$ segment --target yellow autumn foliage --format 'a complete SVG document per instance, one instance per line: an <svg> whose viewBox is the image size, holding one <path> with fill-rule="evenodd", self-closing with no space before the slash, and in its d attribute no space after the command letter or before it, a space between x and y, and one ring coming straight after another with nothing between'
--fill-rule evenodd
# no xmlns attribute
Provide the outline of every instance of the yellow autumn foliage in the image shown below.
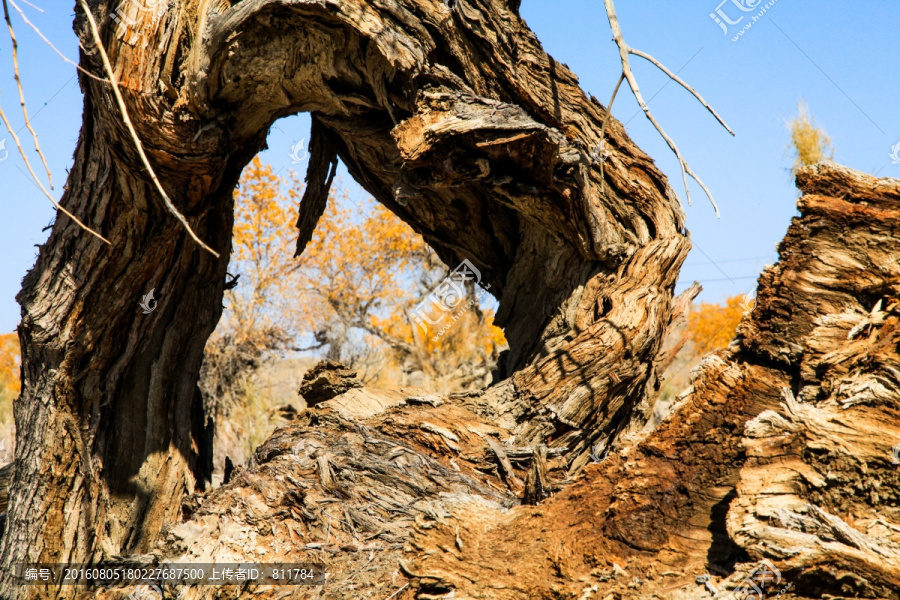
<svg viewBox="0 0 900 600"><path fill-rule="evenodd" d="M742 294L726 298L724 305L713 303L701 303L693 307L688 320L688 333L689 339L692 343L692 351L697 355L703 355L713 350L726 347L733 340L738 325L743 315L751 307L752 300Z"/></svg>
<svg viewBox="0 0 900 600"><path fill-rule="evenodd" d="M13 413L12 406L14 399L18 397L21 390L20 375L20 366L21 360L18 336L15 332L0 335L0 462L8 461L8 453L12 446L12 431Z"/></svg>
<svg viewBox="0 0 900 600"><path fill-rule="evenodd" d="M265 352L302 349L326 353L327 358L342 361L362 371L364 379L402 385L410 373L420 373L442 391L472 384L491 369L505 341L502 331L493 325L493 313L481 310L479 302L466 302L465 310L446 315L432 330L423 332L409 315L449 271L419 235L387 209L372 200L357 202L344 191L339 195L333 191L312 238L300 258L293 257L297 234L295 224L302 187L294 174L282 178L256 157L245 170L234 196L235 218L230 273L241 275L235 288L227 291L223 321L207 349L208 364L221 363L220 378L232 382L241 380L240 370L253 370Z"/></svg>
<svg viewBox="0 0 900 600"><path fill-rule="evenodd" d="M0 335L0 394L6 392L15 398L20 392L20 353L18 336L15 332Z"/></svg>

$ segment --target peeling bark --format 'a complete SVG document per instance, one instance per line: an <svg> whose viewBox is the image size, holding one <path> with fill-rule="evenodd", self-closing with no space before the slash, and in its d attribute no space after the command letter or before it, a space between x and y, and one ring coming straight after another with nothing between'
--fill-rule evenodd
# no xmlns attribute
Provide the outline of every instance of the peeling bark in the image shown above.
<svg viewBox="0 0 900 600"><path fill-rule="evenodd" d="M235 4L197 0L133 11L133 32L97 18L132 119L156 171L194 230L223 257L218 261L201 253L165 213L120 122L109 87L85 77L84 125L63 205L114 242L107 248L83 235L69 219L60 216L21 292L24 392L16 412L20 440L2 564L24 561L91 561L106 556L145 551L157 541L163 524L178 521L182 495L195 491L205 476L202 430L190 424L203 345L219 316L232 224L231 193L240 170L262 146L267 129L277 118L299 111L312 111L316 125L309 193L302 206L300 247L317 218L334 151L368 192L416 229L450 266L470 259L501 303L498 318L510 342L501 394L479 407L482 418L499 411L516 419L529 446L547 442L577 471L592 444L646 418L643 400L656 381L654 362L670 315L675 277L689 247L678 202L661 173L612 119L608 127L605 182L588 149L596 146L605 110L582 93L573 74L546 54L510 4L499 0L458 1L449 6L429 0L392 0L380 3L315 0L245 0ZM160 308L146 316L135 305L152 288ZM102 74L97 54L81 58L86 69ZM92 2L99 16L110 9L105 3ZM76 31L85 31L83 14L76 15ZM0 582L8 590L9 570Z"/></svg>
<svg viewBox="0 0 900 600"><path fill-rule="evenodd" d="M614 118L607 122L602 171L590 149L597 147L606 110L581 91L573 74L546 54L509 1L353 0L192 0L134 14L140 35L126 35L107 24L102 33L139 135L175 203L201 238L223 256L218 261L193 244L163 206L138 162L107 86L86 78L84 124L63 205L113 242L106 247L61 215L20 293L24 388L15 413L19 437L6 532L0 552L2 594L23 597L74 597L78 589L12 588L10 565L24 561L85 562L148 551L194 558L213 551L249 560L326 558L342 584L321 592L331 598L378 598L408 585L399 597L577 598L596 585L595 595L696 597L695 576L714 565L733 585L753 559L769 558L806 594L897 597L896 472L877 459L876 425L897 435L896 293L899 267L892 225L898 215L898 184L827 164L799 173L801 214L780 247L782 262L762 275L758 306L741 327L738 343L704 361L674 413L651 434L643 430L668 353L661 351L664 334L698 290L672 298L677 273L690 247L681 209L665 178ZM481 392L422 402L421 395L354 389L310 409L260 448L254 462L220 490L200 495L208 472L208 449L196 386L204 344L219 317L230 243L234 184L275 120L301 110L314 114L313 157L299 222L299 250L321 213L336 154L365 189L422 235L449 266L470 259L501 304L497 317L511 345L497 384ZM248 590L197 589L188 598L247 595ZM160 304L147 315L136 304L152 287ZM887 523L876 541L854 521ZM831 480L852 483L866 493L846 495ZM96 56L82 56L83 66L100 74ZM759 488L758 472L777 478ZM766 454L781 443L790 455ZM783 551L788 539L800 553ZM110 7L93 1L98 15Z"/></svg>

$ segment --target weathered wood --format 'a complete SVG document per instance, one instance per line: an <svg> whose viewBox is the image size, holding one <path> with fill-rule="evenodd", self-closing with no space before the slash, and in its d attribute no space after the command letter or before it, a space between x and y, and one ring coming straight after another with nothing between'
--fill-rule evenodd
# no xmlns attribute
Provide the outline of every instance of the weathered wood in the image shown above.
<svg viewBox="0 0 900 600"><path fill-rule="evenodd" d="M315 117L312 122L309 152L309 164L305 180L306 186L300 203L298 220L296 224L298 235L295 256L300 256L313 236L315 228L326 208L328 196L337 168L337 154L328 138L328 133Z"/></svg>
<svg viewBox="0 0 900 600"><path fill-rule="evenodd" d="M170 556L190 557L257 524L282 521L277 503L259 500L271 484L288 494L302 491L329 498L329 515L349 514L353 525L322 522L280 556L327 556L334 573L348 576L364 564L353 534L363 527L353 516L361 496L383 508L409 486L410 478L457 491L443 493L414 488L428 503L401 504L416 515L382 523L402 547L373 539L380 562L353 586L298 591L297 597L382 598L400 590L404 598L488 598L495 600L569 598L665 598L691 600L717 591L724 595L741 585L760 563L773 567L765 591L786 598L859 597L900 599L897 569L900 540L896 469L890 447L900 438L898 309L893 299L900 288L900 241L892 233L900 212L900 182L872 178L829 163L800 172L798 179L805 193L798 203L801 211L779 248L781 260L764 271L756 303L730 347L707 356L692 375L692 385L655 430L631 435L574 482L557 481L566 464L558 450L548 448L546 488L564 488L537 505L520 505L499 476L493 438L509 443L508 430L477 413L483 398L476 394L453 395L438 403L395 403L348 423L337 415L336 406L351 415L351 403L366 401L356 390L322 404L265 443L246 475L254 486L232 484L207 495L203 505L222 512L239 505L238 522L222 533L220 516L208 515L177 526L176 540L162 549ZM542 449L517 447L502 451L516 475L527 467L530 490L538 489ZM335 476L352 497L339 497L322 486L311 458L324 451L340 466ZM293 537L273 536L236 545L241 556L257 560ZM191 590L190 599L213 598L216 589ZM328 531L347 546L327 548ZM251 590L276 599L278 590ZM456 449L441 442L446 436L455 437ZM768 326L778 320L783 336Z"/></svg>
<svg viewBox="0 0 900 600"><path fill-rule="evenodd" d="M546 450L545 446L539 445L534 450L532 458L532 463L526 478L523 500L523 504L534 505L538 504L550 495L550 491L547 479Z"/></svg>
<svg viewBox="0 0 900 600"><path fill-rule="evenodd" d="M353 388L360 388L363 384L358 378L356 371L334 361L320 361L304 374L299 393L308 406L314 406L344 393Z"/></svg>
<svg viewBox="0 0 900 600"><path fill-rule="evenodd" d="M799 172L800 212L779 247L780 261L763 272L753 313L743 319L735 344L706 358L692 375L692 386L656 430L642 435L585 472L585 477L535 508L493 513L474 504L459 508L454 516L417 531L414 538L422 550L409 564L423 587L437 586L465 597L478 597L486 584L493 587L484 597L499 599L577 597L590 587L595 597L690 599L700 597L710 585L724 593L739 586L759 560L768 560L780 571L778 592L791 584L784 597L861 597L900 598L897 551L900 546L900 513L896 510L899 472L890 448L900 439L900 393L897 296L900 291L900 242L894 232L900 212L900 181L878 179L827 162ZM450 555L442 551L458 533L467 541L464 551ZM500 564L516 564L515 574L500 575ZM617 564L630 575L617 575Z"/></svg>
<svg viewBox="0 0 900 600"><path fill-rule="evenodd" d="M155 551L168 556L255 559L327 557L342 583L322 592L336 598L439 596L510 598L579 597L588 582L596 595L696 597L696 576L716 563L732 587L753 559L771 558L796 585L795 593L897 597L895 496L897 474L875 459L872 422L893 433L897 421L896 332L898 184L826 164L799 173L801 215L780 247L781 263L763 274L756 308L742 326L739 344L704 360L674 411L653 433L643 430L667 355L661 346L675 307L688 304L696 290L674 301L674 283L690 246L681 209L664 176L612 118L606 125L602 171L595 155L607 111L581 91L573 74L546 54L509 0L345 0L181 0L134 13L138 30L123 33L106 22L103 36L137 132L177 208L222 258L201 251L166 210L121 124L109 87L86 77L84 123L62 205L113 242L109 248L61 215L20 293L24 392L14 411L19 435L7 526L0 551L0 594L11 595L11 564L30 561L96 561L104 556ZM418 231L449 266L468 259L499 300L497 319L511 343L495 386L478 393L426 404L405 402L411 394L353 391L326 401L271 438L228 485L196 501L185 523L181 502L208 478L208 437L196 387L203 347L219 316L230 244L233 186L277 117L309 110L331 148L371 195ZM529 463L515 458L547 449L548 460L533 461L532 498L547 488L566 487L537 506L520 506L498 471L492 436L511 447L503 473L519 479ZM321 192L331 176L332 154L317 150L309 184ZM753 479L762 465L792 486L774 498ZM16 589L19 597L73 597L84 590ZM313 196L300 218L302 243L322 206ZM785 386L813 410L787 409L776 419ZM152 288L160 305L147 315L136 304ZM857 513L885 538L877 541L854 525ZM784 456L754 455L789 439ZM611 451L599 465L588 464L598 444ZM834 477L862 490L858 497L838 490ZM84 68L101 73L97 55L83 55ZM780 543L799 542L800 554L786 556ZM207 587L187 593L197 599L220 593Z"/></svg>
<svg viewBox="0 0 900 600"><path fill-rule="evenodd" d="M510 487L515 491L522 490L524 486L518 478L507 455L499 443L488 435L485 439L496 457L500 467L500 474Z"/></svg>
<svg viewBox="0 0 900 600"><path fill-rule="evenodd" d="M181 498L207 476L206 441L195 386L204 344L219 317L232 226L232 191L241 169L263 145L267 129L277 118L300 111L313 112L317 144L326 140L362 186L418 231L449 266L469 259L500 300L497 322L504 327L511 346L494 400L481 404L482 415L504 415L518 422L517 445L554 444L571 449L565 461L577 471L593 444L647 418L641 404L656 383L654 365L670 313L677 271L689 248L681 210L663 175L613 119L607 126L604 182L590 149L595 147L606 111L582 92L573 73L547 55L506 0L464 0L447 5L429 0L350 1L310 0L176 1L128 11L135 24L127 31L102 16L108 5L91 1L136 132L176 208L222 258L200 253L164 208L122 123L108 85L84 77L84 125L62 205L111 240L111 247L85 236L71 220L60 216L21 292L24 389L16 414L21 439L2 563L52 559L82 561L148 549L180 514ZM316 150L310 188L325 189L330 152ZM301 219L301 243L322 206L311 197ZM160 307L146 316L135 305L152 288ZM98 53L81 56L84 68L102 75ZM76 31L85 32L84 14L76 13ZM9 569L2 570L0 585L9 586Z"/></svg>

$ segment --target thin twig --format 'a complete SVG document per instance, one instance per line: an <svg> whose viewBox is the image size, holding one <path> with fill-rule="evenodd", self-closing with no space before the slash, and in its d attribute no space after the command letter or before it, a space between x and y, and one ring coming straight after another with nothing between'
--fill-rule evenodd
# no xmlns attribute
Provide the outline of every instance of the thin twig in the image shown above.
<svg viewBox="0 0 900 600"><path fill-rule="evenodd" d="M625 78L624 72L618 80L615 86L611 97L607 107L607 111L601 126L600 136L600 140L597 147L597 152L600 164L601 193L604 189L605 184L604 171L604 162L603 152L605 148L605 132L612 110L613 104L621 84Z"/></svg>
<svg viewBox="0 0 900 600"><path fill-rule="evenodd" d="M118 105L122 115L122 119L129 131L139 155L153 182L161 195L168 209L184 227L193 240L217 258L221 255L215 251L201 240L194 232L186 219L177 209L162 186L150 163L130 118L113 69L101 40L97 24L91 11L85 0L78 0L88 20L97 49L100 55Z"/></svg>
<svg viewBox="0 0 900 600"><path fill-rule="evenodd" d="M53 44L27 17L20 7L13 0L8 1L19 14L26 24L30 26L45 43L59 56L66 62L76 67L77 70L94 79L101 82L108 83L107 79L95 75L82 67L67 57L59 50ZM27 4L26 0L21 0ZM37 7L33 7L39 10Z"/></svg>
<svg viewBox="0 0 900 600"><path fill-rule="evenodd" d="M83 229L92 234L104 242L110 245L109 241L97 232L86 225L74 215L59 204L46 189L37 177L32 168L30 163L17 135L11 126L1 106L0 109L0 118L12 136L29 172L36 183L41 190L57 209L68 216Z"/></svg>
<svg viewBox="0 0 900 600"><path fill-rule="evenodd" d="M645 114L666 142L677 158L680 166L688 204L690 205L690 193L686 177L690 175L700 186L706 194L713 206L718 218L719 210L710 191L698 176L692 171L674 142L665 132L652 114L643 98L635 77L630 67L629 54L634 54L650 61L694 94L713 114L725 128L731 131L712 109L693 90L657 61L648 55L630 48L624 39L615 11L613 0L604 0L606 10L614 40L619 50L623 73L638 103Z"/></svg>
<svg viewBox="0 0 900 600"><path fill-rule="evenodd" d="M611 114L613 104L621 84L625 78L624 72L620 77L615 86L608 105L607 108L607 113L604 117L601 127L600 138L600 145L604 144L605 138L605 130Z"/></svg>
<svg viewBox="0 0 900 600"><path fill-rule="evenodd" d="M692 87L649 54L633 48L629 47L629 52L650 62L656 66L668 76L678 83L695 97L717 120L733 137L735 134L732 130L718 114Z"/></svg>
<svg viewBox="0 0 900 600"><path fill-rule="evenodd" d="M27 0L22 0L23 3L43 14L45 14L45 11Z"/></svg>
<svg viewBox="0 0 900 600"><path fill-rule="evenodd" d="M40 148L37 134L31 125L24 96L24 92L19 73L18 59L17 55L18 49L17 41L8 11L7 0L2 0L3 6L4 16L8 29L12 44L12 60L14 68L14 78L16 82L23 114L25 124L32 136L35 145L35 149L42 161L48 178L50 189L54 189L51 172L45 157Z"/></svg>

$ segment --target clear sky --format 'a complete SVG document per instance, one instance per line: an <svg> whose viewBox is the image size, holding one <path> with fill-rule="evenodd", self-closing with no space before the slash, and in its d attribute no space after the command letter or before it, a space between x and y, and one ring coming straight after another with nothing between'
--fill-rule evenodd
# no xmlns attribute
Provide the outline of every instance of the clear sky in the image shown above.
<svg viewBox="0 0 900 600"><path fill-rule="evenodd" d="M722 215L718 220L700 188L693 184L687 223L695 246L684 267L679 289L698 279L705 288L699 299L718 302L726 296L753 291L760 268L776 260L775 248L796 212L785 121L795 113L798 100L805 99L813 116L832 138L837 162L880 176L900 177L900 166L890 159L891 147L900 142L900 78L896 45L900 22L900 5L894 0L849 3L836 0L732 0L645 2L618 0L617 10L628 44L649 53L687 81L713 105L738 135L732 139L690 95L641 58L632 58L634 70L651 110L717 199ZM81 124L82 101L74 68L61 60L13 13L18 38L23 83L32 120L49 161L59 199ZM521 12L550 54L578 74L583 88L606 104L619 73L618 57L600 0L523 0ZM0 160L0 332L11 331L20 319L14 298L54 217L54 209L29 179L8 133L0 127ZM638 144L656 159L680 197L684 198L679 167L663 141L641 113L629 91L623 87L612 110ZM43 15L20 3L32 21L70 58L77 58L76 40L71 28L73 1L31 0L47 12ZM303 151L291 156L292 147L308 135L308 118L300 116L282 120L272 129L263 159L279 168L305 170ZM10 39L0 33L0 104L9 116L36 168L40 166L20 113L12 72ZM724 32L709 15L718 11L726 21L742 20ZM344 172L342 183L357 199L364 194ZM732 38L748 23L753 23L735 42Z"/></svg>

